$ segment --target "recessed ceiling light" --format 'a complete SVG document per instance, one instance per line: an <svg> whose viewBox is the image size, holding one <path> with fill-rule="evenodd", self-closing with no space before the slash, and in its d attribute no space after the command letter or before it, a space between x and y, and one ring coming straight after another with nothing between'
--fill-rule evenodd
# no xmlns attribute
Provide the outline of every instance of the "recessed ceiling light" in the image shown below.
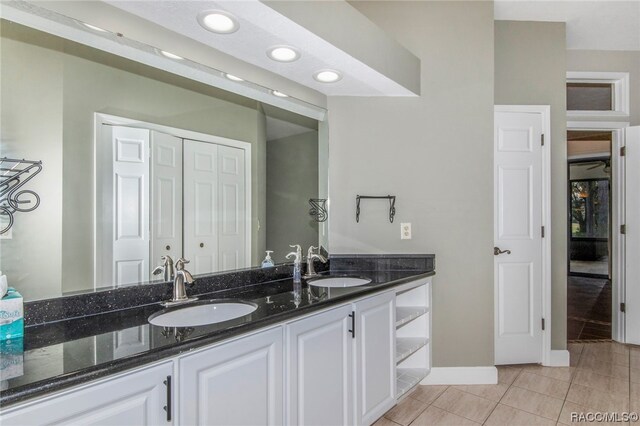
<svg viewBox="0 0 640 426"><path fill-rule="evenodd" d="M275 96L284 98L288 97L288 95L282 92L276 90L272 90L272 94Z"/></svg>
<svg viewBox="0 0 640 426"><path fill-rule="evenodd" d="M241 82L245 80L241 78L231 74L225 73L225 77L232 81Z"/></svg>
<svg viewBox="0 0 640 426"><path fill-rule="evenodd" d="M296 60L301 56L297 49L289 46L274 46L267 51L267 55L272 59L276 61L283 62L292 62Z"/></svg>
<svg viewBox="0 0 640 426"><path fill-rule="evenodd" d="M176 60L180 60L184 59L183 57L179 56L167 51L161 50L160 49L160 53L164 56L168 58Z"/></svg>
<svg viewBox="0 0 640 426"><path fill-rule="evenodd" d="M337 71L333 70L323 70L316 72L313 76L316 81L324 83L333 83L339 81L342 77L341 73Z"/></svg>
<svg viewBox="0 0 640 426"><path fill-rule="evenodd" d="M100 32L107 32L107 31L99 27L86 23L82 23L84 26L92 30Z"/></svg>
<svg viewBox="0 0 640 426"><path fill-rule="evenodd" d="M239 24L235 18L229 13L217 10L203 11L198 16L198 21L204 28L210 31L221 34L227 34L232 33L238 30Z"/></svg>

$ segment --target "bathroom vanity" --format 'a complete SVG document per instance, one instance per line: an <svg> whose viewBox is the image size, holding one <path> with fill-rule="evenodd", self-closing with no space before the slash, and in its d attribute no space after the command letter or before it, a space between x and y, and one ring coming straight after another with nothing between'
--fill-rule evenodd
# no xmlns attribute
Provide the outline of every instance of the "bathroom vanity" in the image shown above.
<svg viewBox="0 0 640 426"><path fill-rule="evenodd" d="M297 290L290 278L199 294L200 304L210 300L242 300L258 306L251 314L221 323L192 327L159 327L148 323L148 318L164 310L156 303L28 327L26 331L23 377L9 380L8 387L0 393L2 425L40 424L43 418L49 423L78 424L118 424L122 425L193 424L221 425L234 424L372 424L429 373L431 363L430 318L433 257L428 257L428 266L403 270L380 270L381 259L356 270L348 261L337 262L323 276L368 278L370 283L352 287L324 287L305 283Z"/></svg>

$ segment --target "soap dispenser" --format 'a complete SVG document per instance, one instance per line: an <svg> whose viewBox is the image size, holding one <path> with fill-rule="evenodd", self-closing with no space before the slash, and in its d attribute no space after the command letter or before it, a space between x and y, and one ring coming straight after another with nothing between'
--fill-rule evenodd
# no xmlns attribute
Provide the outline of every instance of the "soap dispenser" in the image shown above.
<svg viewBox="0 0 640 426"><path fill-rule="evenodd" d="M294 256L294 261L293 278L294 284L301 283L301 270L302 254L302 250L300 245L291 245L289 246L296 249L295 253L294 251L286 255L286 258L289 259Z"/></svg>
<svg viewBox="0 0 640 426"><path fill-rule="evenodd" d="M266 250L266 256L261 265L262 268L274 267L274 263L270 255L274 251Z"/></svg>

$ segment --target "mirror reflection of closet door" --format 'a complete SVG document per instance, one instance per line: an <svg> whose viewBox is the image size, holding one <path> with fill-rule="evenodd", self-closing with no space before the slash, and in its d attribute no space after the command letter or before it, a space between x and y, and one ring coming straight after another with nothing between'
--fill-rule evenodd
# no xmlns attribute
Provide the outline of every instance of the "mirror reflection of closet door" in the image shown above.
<svg viewBox="0 0 640 426"><path fill-rule="evenodd" d="M184 257L192 261L189 269L192 273L199 274L249 267L249 260L246 255L247 236L246 231L246 200L245 155L244 150L227 146L184 139Z"/></svg>
<svg viewBox="0 0 640 426"><path fill-rule="evenodd" d="M221 145L218 149L219 177L219 209L220 214L219 245L221 270L229 270L242 268L250 266L246 254L246 224L244 151L240 149Z"/></svg>
<svg viewBox="0 0 640 426"><path fill-rule="evenodd" d="M168 255L172 257L174 261L182 257L182 237L183 193L182 170L183 159L182 150L182 139L168 134L152 131L151 136L151 207L151 271L156 266L161 264L161 256Z"/></svg>
<svg viewBox="0 0 640 426"><path fill-rule="evenodd" d="M183 147L184 151L184 257L192 262L188 268L194 274L213 272L220 270L218 260L218 226L219 216L217 208L218 202L218 145L185 139Z"/></svg>
<svg viewBox="0 0 640 426"><path fill-rule="evenodd" d="M110 152L104 159L110 163L110 167L105 164L101 164L102 182L105 198L104 208L108 213L103 212L104 223L103 230L106 238L101 238L103 242L110 241L112 246L102 253L113 255L112 260L106 256L100 260L107 264L111 264L110 268L102 268L104 284L113 283L117 286L131 283L149 281L149 227L148 223L149 195L149 130L115 126L104 126L104 130L108 133L107 138L111 143L107 145Z"/></svg>

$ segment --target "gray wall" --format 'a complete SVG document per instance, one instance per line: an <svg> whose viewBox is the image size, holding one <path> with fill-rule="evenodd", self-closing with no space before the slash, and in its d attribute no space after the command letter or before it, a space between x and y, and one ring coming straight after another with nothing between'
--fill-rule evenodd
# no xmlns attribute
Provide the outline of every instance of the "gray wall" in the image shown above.
<svg viewBox="0 0 640 426"><path fill-rule="evenodd" d="M566 327L567 245L567 177L566 118L565 86L566 82L566 32L564 23L505 21L495 21L495 103L510 105L551 105L551 185L552 305L552 349L566 349Z"/></svg>
<svg viewBox="0 0 640 426"><path fill-rule="evenodd" d="M267 168L266 191L267 206L266 215L267 219L266 228L266 249L274 251L272 258L277 263L286 262L285 255L293 251L288 245L301 244L305 255L309 245L318 246L318 223L314 221L308 213L309 209L308 198L318 198L318 131L312 131L301 134L273 140L267 142ZM291 241L291 235L295 235L296 241Z"/></svg>
<svg viewBox="0 0 640 426"><path fill-rule="evenodd" d="M45 162L44 171L34 181L34 189L40 193L43 203L36 211L19 215L12 240L2 240L2 267L13 285L20 289L27 300L58 296L62 292L86 289L93 287L93 153L94 111L245 141L252 143L253 237L258 236L258 214L265 212L264 176L266 159L264 117L256 102L178 77L101 52L28 29L2 21L2 127L3 155L41 159ZM255 259L264 247L264 242L256 242L254 247Z"/></svg>
<svg viewBox="0 0 640 426"><path fill-rule="evenodd" d="M434 2L358 1L351 4L421 59L422 96L414 98L361 98L329 97L330 173L330 253L436 253L437 271L433 291L433 330L434 366L493 366L493 205L493 80L494 76L493 2ZM360 223L355 222L355 199L356 195L397 195L396 216L393 224L388 223L388 202L362 201ZM400 240L400 222L412 222L413 240Z"/></svg>
<svg viewBox="0 0 640 426"><path fill-rule="evenodd" d="M50 39L41 46L30 46L2 38L0 41L0 57L2 73L0 79L0 156L23 158L30 160L42 160L44 169L24 189L30 189L39 194L41 203L37 210L29 213L15 213L14 224L11 231L12 239L0 239L0 269L8 278L9 285L16 287L24 296L55 297L61 293L62 183L63 170L62 123L63 82L62 78L63 62L60 54L56 51L61 45L57 39ZM43 282L48 285L38 289L22 287L24 282L34 283ZM4 21L0 21L3 36L8 28Z"/></svg>
<svg viewBox="0 0 640 426"><path fill-rule="evenodd" d="M606 51L584 50L567 50L567 71L596 71L619 72L628 72L630 79L630 117L582 118L571 117L571 121L619 121L630 122L631 125L640 125L640 52L636 51Z"/></svg>

